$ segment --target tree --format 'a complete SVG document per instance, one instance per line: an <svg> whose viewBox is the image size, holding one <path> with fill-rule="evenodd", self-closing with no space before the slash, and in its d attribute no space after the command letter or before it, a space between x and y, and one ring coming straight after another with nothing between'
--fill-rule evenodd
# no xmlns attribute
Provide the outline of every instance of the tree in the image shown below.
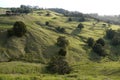
<svg viewBox="0 0 120 80"><path fill-rule="evenodd" d="M109 39L113 39L113 38L115 35L115 31L111 29L107 29L109 30L106 30L106 37Z"/></svg>
<svg viewBox="0 0 120 80"><path fill-rule="evenodd" d="M22 37L26 32L27 31L26 26L22 21L17 21L14 23L13 32L14 30L14 35L18 37Z"/></svg>
<svg viewBox="0 0 120 80"><path fill-rule="evenodd" d="M82 25L84 24L80 23L77 28L79 28L80 30L85 27Z"/></svg>
<svg viewBox="0 0 120 80"><path fill-rule="evenodd" d="M90 39L89 37L87 41L88 45L88 46L92 47L93 46L95 41L94 40L94 39L90 37Z"/></svg>
<svg viewBox="0 0 120 80"><path fill-rule="evenodd" d="M66 56L67 52L65 49L61 48L58 53L60 56Z"/></svg>
<svg viewBox="0 0 120 80"><path fill-rule="evenodd" d="M48 20L47 22L46 20L45 25L47 25L48 27L49 24Z"/></svg>
<svg viewBox="0 0 120 80"><path fill-rule="evenodd" d="M68 63L69 62L66 62L64 58L61 56L55 56L57 57L53 57L48 64L49 65L45 68L50 72L52 73L65 74L69 74L71 72L71 68Z"/></svg>
<svg viewBox="0 0 120 80"><path fill-rule="evenodd" d="M112 45L116 46L120 44L120 37L116 36L112 39Z"/></svg>
<svg viewBox="0 0 120 80"><path fill-rule="evenodd" d="M56 30L61 33L65 33L65 31L66 33L65 28L57 27Z"/></svg>
<svg viewBox="0 0 120 80"><path fill-rule="evenodd" d="M105 41L101 38L100 38L95 42L102 45L103 47L105 45Z"/></svg>
<svg viewBox="0 0 120 80"><path fill-rule="evenodd" d="M105 56L106 55L104 49L103 49L101 44L96 43L93 47L93 51L99 55L100 56Z"/></svg>
<svg viewBox="0 0 120 80"><path fill-rule="evenodd" d="M68 21L72 21L72 18L68 18Z"/></svg>
<svg viewBox="0 0 120 80"><path fill-rule="evenodd" d="M57 39L57 45L60 47L67 47L69 45L69 41L67 40L65 36L59 36Z"/></svg>

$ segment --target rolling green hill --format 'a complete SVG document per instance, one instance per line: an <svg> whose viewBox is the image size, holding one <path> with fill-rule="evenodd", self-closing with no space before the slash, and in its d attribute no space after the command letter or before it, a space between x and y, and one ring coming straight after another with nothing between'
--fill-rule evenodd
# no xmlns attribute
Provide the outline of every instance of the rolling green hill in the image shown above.
<svg viewBox="0 0 120 80"><path fill-rule="evenodd" d="M35 11L32 13L25 15L25 14L17 16L6 16L0 15L0 62L1 60L0 67L0 80L52 80L118 80L120 79L119 74L120 76L120 63L119 65L120 56L116 56L110 53L113 52L120 52L119 48L120 46L114 47L109 44L109 40L105 39L106 44L105 48L109 55L105 57L106 58L102 57L101 58L92 51L91 52L91 48L88 47L86 43L88 37L93 37L96 41L99 37L100 38L105 36L105 31L107 28L111 28L115 30L119 29L119 25L112 25L109 27L103 27L103 24L108 24L104 22L100 22L93 26L93 23L96 23L96 20L87 17L85 22L81 22L84 26L84 28L80 31L77 27L80 22L76 21L68 21L69 16L68 18L63 15L52 11L46 10L41 10L39 11ZM66 59L70 65L73 69L73 71L69 74L63 75L53 74L49 74L45 73L45 67L50 59L52 57L58 54L59 49L60 49L56 44L57 38L60 36L64 36L69 40L70 44L68 48L68 52L66 56ZM23 37L19 38L14 36L9 38L7 36L7 29L11 29L15 21L22 21L26 24L27 28L27 32ZM66 33L60 33L56 31L57 26L58 27L62 27L66 29ZM48 20L49 24L50 25L45 25L46 20L47 22ZM49 11L50 15L51 16L46 16L46 15Z"/></svg>

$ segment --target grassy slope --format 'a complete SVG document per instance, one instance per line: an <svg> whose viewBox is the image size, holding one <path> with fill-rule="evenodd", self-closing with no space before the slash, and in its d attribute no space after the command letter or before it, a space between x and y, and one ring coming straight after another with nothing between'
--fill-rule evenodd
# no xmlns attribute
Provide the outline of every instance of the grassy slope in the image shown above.
<svg viewBox="0 0 120 80"><path fill-rule="evenodd" d="M0 79L3 80L37 80L41 79L48 80L60 80L58 79L64 80L62 79L69 80L77 80L75 79L84 80L118 80L120 79L119 74L120 76L120 66L119 62L113 62L108 59L108 57L105 58L100 60L97 55L94 54L86 45L85 41L86 41L88 37L92 37L95 39L97 39L104 36L105 27L104 29L102 26L103 22L98 23L94 28L91 24L95 22L94 20L84 22L82 23L86 26L85 27L81 32L78 30L76 28L79 23L80 22L67 22L67 18L62 15L57 13L51 12L51 16L45 16L46 12L47 11L41 11L40 10L41 15L37 14L37 10L35 13L27 15L15 16L9 16L11 17L5 16L0 16L0 29L5 30L7 29L5 28L11 28L14 22L20 20L24 21L26 23L28 30L27 34L21 38L11 37L13 38L7 39L6 35L6 31L1 32L0 35L0 60L3 61L8 61L9 59L16 60L22 60L32 62L37 62L46 63L49 59L49 58L57 53L59 49L60 48L55 45L56 40L59 35L63 35L67 37L68 38L70 42L69 51L66 57L73 69L72 73L67 75L56 75L58 74L52 75L44 73L44 68L45 64L41 64L24 62L12 61L14 62L4 62L0 63ZM60 26L66 28L67 33L65 34L60 34L55 32L55 27L57 27ZM45 21L49 21L52 27L46 26L44 25ZM118 29L120 27L116 25L114 25L110 26L114 29ZM108 47L111 47L109 46L111 45L107 46L109 53L110 51ZM119 51L118 47L116 51Z"/></svg>

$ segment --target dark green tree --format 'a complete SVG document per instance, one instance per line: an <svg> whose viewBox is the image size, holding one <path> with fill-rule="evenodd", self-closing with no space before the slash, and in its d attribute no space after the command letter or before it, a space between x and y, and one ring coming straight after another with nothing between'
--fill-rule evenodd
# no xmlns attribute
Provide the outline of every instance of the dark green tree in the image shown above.
<svg viewBox="0 0 120 80"><path fill-rule="evenodd" d="M58 53L60 56L66 56L67 52L66 49L61 48Z"/></svg>
<svg viewBox="0 0 120 80"><path fill-rule="evenodd" d="M22 37L26 32L27 31L26 26L22 21L17 21L14 23L13 32L14 30L14 35L18 37Z"/></svg>
<svg viewBox="0 0 120 80"><path fill-rule="evenodd" d="M90 37L90 39L89 37L87 41L88 45L88 46L92 47L94 44L95 43L94 39Z"/></svg>
<svg viewBox="0 0 120 80"><path fill-rule="evenodd" d="M103 47L105 44L105 43L104 39L100 38L95 42L102 45Z"/></svg>
<svg viewBox="0 0 120 80"><path fill-rule="evenodd" d="M57 39L57 45L60 47L67 47L69 45L69 41L67 40L65 36L59 36Z"/></svg>
<svg viewBox="0 0 120 80"><path fill-rule="evenodd" d="M82 23L80 23L77 28L79 28L80 30L85 27L84 26Z"/></svg>
<svg viewBox="0 0 120 80"><path fill-rule="evenodd" d="M61 56L55 56L57 57L53 57L48 64L49 65L45 68L51 73L56 73L64 75L65 74L69 74L71 72L71 68L68 63L69 62L66 62L64 58Z"/></svg>

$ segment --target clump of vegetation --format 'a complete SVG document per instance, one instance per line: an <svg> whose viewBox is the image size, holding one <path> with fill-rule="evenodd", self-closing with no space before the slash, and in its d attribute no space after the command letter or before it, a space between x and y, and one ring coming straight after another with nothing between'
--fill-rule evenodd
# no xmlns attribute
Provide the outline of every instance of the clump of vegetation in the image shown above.
<svg viewBox="0 0 120 80"><path fill-rule="evenodd" d="M113 38L112 41L112 45L116 46L120 44L120 37L117 37L117 36Z"/></svg>
<svg viewBox="0 0 120 80"><path fill-rule="evenodd" d="M65 31L66 33L65 28L57 27L56 30L61 33L65 33Z"/></svg>
<svg viewBox="0 0 120 80"><path fill-rule="evenodd" d="M105 45L105 41L101 38L100 38L95 42L102 45L103 47Z"/></svg>
<svg viewBox="0 0 120 80"><path fill-rule="evenodd" d="M46 20L45 25L47 25L48 27L49 24L48 20L47 22Z"/></svg>
<svg viewBox="0 0 120 80"><path fill-rule="evenodd" d="M113 38L115 35L115 31L111 29L107 29L109 30L106 30L106 37L109 39L113 39Z"/></svg>
<svg viewBox="0 0 120 80"><path fill-rule="evenodd" d="M88 46L93 47L94 43L95 43L94 39L90 37L90 39L89 37L87 41L88 45Z"/></svg>
<svg viewBox="0 0 120 80"><path fill-rule="evenodd" d="M16 21L14 24L12 29L8 30L8 37L14 36L21 37L26 33L27 29L26 30L26 25L21 21Z"/></svg>
<svg viewBox="0 0 120 80"><path fill-rule="evenodd" d="M46 15L46 16L50 16L50 15L49 11Z"/></svg>
<svg viewBox="0 0 120 80"><path fill-rule="evenodd" d="M60 56L55 56L57 57L53 57L48 64L49 65L45 68L51 73L54 73L63 74L61 75L65 74L69 74L71 72L71 68L68 63L68 62L65 61L64 57Z"/></svg>
<svg viewBox="0 0 120 80"><path fill-rule="evenodd" d="M71 20L72 22L72 18L68 18L69 23Z"/></svg>
<svg viewBox="0 0 120 80"><path fill-rule="evenodd" d="M67 52L66 49L61 48L58 53L60 56L66 56Z"/></svg>
<svg viewBox="0 0 120 80"><path fill-rule="evenodd" d="M80 23L77 28L79 28L80 30L85 27L84 26L82 23Z"/></svg>
<svg viewBox="0 0 120 80"><path fill-rule="evenodd" d="M102 45L98 43L96 43L93 47L93 51L99 55L100 56L105 56L106 54L104 50Z"/></svg>
<svg viewBox="0 0 120 80"><path fill-rule="evenodd" d="M57 39L57 45L60 47L67 47L69 45L69 41L67 40L65 36L59 36Z"/></svg>

